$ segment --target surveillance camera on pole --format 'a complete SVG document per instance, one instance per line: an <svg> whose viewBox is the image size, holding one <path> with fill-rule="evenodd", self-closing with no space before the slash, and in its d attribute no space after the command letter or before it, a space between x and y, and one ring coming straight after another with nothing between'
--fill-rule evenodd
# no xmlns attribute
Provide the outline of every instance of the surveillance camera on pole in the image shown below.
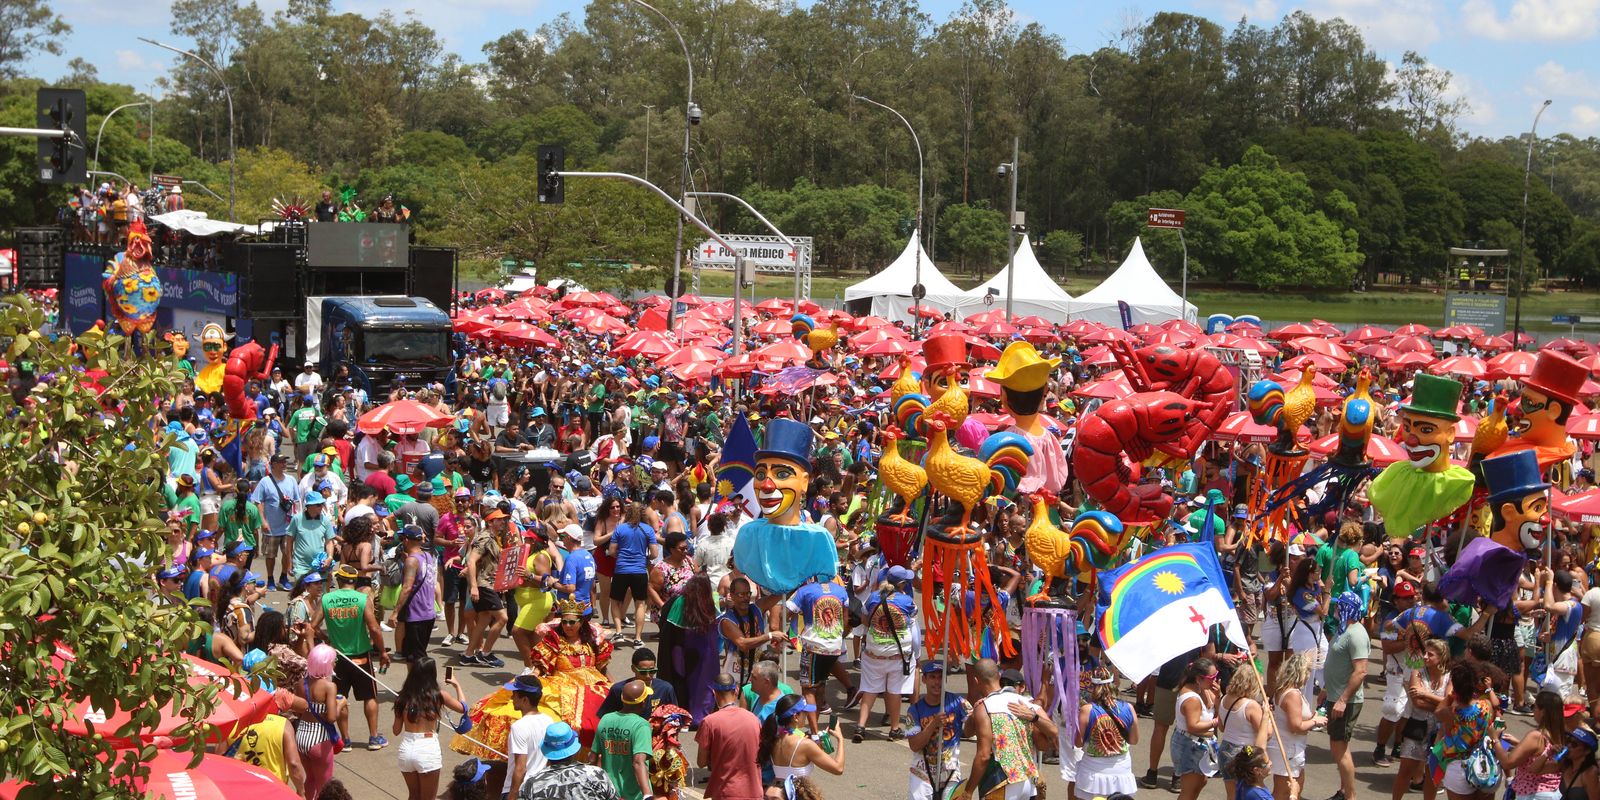
<svg viewBox="0 0 1600 800"><path fill-rule="evenodd" d="M702 112L700 107L696 104L691 102L688 106L687 112L688 120L691 125L699 125L702 120Z"/></svg>

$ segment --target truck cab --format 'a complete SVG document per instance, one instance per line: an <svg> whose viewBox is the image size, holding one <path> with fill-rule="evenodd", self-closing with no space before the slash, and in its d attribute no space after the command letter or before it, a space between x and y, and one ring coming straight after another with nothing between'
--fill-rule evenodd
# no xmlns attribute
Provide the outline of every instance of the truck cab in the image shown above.
<svg viewBox="0 0 1600 800"><path fill-rule="evenodd" d="M413 388L427 384L452 382L451 321L448 314L425 298L401 296L307 297L307 356L318 363L321 374L331 377L339 363L348 365L353 383L374 398L385 396L397 377Z"/></svg>

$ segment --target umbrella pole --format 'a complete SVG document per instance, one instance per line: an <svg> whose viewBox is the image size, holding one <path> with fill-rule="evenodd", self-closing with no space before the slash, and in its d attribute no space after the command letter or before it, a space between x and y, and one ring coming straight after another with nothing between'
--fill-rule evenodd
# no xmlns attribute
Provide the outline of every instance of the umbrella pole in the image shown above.
<svg viewBox="0 0 1600 800"><path fill-rule="evenodd" d="M344 660L363 674L372 679L374 683L398 698L398 692L385 684L373 674L336 649L336 654L339 658ZM480 740L464 733L457 732L458 735L509 761L509 755L488 745ZM435 719L435 730L442 724L442 719ZM467 716L464 710L462 716Z"/></svg>

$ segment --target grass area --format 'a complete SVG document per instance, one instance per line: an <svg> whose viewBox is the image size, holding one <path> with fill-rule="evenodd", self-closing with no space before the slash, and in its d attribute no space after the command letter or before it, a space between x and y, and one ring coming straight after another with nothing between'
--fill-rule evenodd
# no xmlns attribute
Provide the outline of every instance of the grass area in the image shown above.
<svg viewBox="0 0 1600 800"><path fill-rule="evenodd" d="M1190 290L1189 300L1198 306L1201 318L1213 313L1254 314L1269 321L1298 321L1316 318L1337 323L1375 324L1390 327L1414 321L1436 328L1445 324L1443 293L1381 289L1367 292L1281 293L1207 288ZM1522 323L1527 330L1567 332L1568 326L1550 323L1552 315L1579 314L1600 315L1600 292L1550 292L1530 294L1522 299ZM865 277L864 273L837 277L813 276L811 297L823 302L842 300L845 289ZM766 275L757 278L757 299L793 296L793 277ZM702 272L700 294L727 297L731 292L731 272ZM1071 295L1081 295L1098 285L1104 274L1071 275L1061 284ZM952 279L960 288L971 288L984 279L964 275ZM494 265L484 264L474 272L490 273ZM1514 312L1514 297L1507 310L1508 324Z"/></svg>

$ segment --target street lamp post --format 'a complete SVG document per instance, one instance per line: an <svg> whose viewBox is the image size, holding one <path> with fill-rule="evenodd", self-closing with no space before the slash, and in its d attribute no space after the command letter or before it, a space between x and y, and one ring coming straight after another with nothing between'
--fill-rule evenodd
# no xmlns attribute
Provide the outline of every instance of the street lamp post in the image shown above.
<svg viewBox="0 0 1600 800"><path fill-rule="evenodd" d="M1000 165L999 173L1003 177L1009 174L1010 180L1010 202L1009 217L1007 221L1008 239L1008 253L1005 309L1005 316L1008 323L1013 319L1014 269L1016 249L1017 217L1017 199L1019 164L1019 137L1014 137L1013 150L1013 157L1011 161Z"/></svg>
<svg viewBox="0 0 1600 800"><path fill-rule="evenodd" d="M1526 234L1529 198L1529 183L1533 150L1537 137L1536 133L1539 120L1552 103L1548 98L1542 104L1534 119L1529 135L1529 141L1525 166L1518 271L1518 294L1515 301L1515 315L1512 336L1514 350L1520 350L1520 316L1522 295L1525 289Z"/></svg>
<svg viewBox="0 0 1600 800"><path fill-rule="evenodd" d="M693 100L694 74L691 55L679 29L666 14L643 0L631 0L636 4L654 13L671 29L677 39L684 54L687 70L686 103L680 191L680 207L687 198L690 171L689 158L692 127L700 122L701 112ZM684 220L680 214L677 224L674 253L673 289L681 288L681 274L683 255L683 242ZM668 331L675 327L677 308L676 295L668 310Z"/></svg>
<svg viewBox="0 0 1600 800"><path fill-rule="evenodd" d="M213 63L193 52L142 37L138 37L140 41L190 58L207 67L218 79L222 86L227 101L229 118L229 221L235 221L235 178L236 168L235 145L235 123L234 108L230 90L224 75Z"/></svg>
<svg viewBox="0 0 1600 800"><path fill-rule="evenodd" d="M644 154L644 177L648 182L649 178L651 125L652 113L654 106L650 104L644 104L643 107L647 112L646 119L646 132Z"/></svg>
<svg viewBox="0 0 1600 800"><path fill-rule="evenodd" d="M915 235L918 239L915 256L914 289L921 286L921 229L923 221L924 173L923 153L917 133L906 117L892 107L863 96L852 93L851 97L881 108L895 115L906 127L912 138L918 154L918 184L916 225ZM918 333L921 316L914 313L912 321L913 337ZM913 306L920 305L924 299L913 294Z"/></svg>
<svg viewBox="0 0 1600 800"><path fill-rule="evenodd" d="M97 133L93 161L93 170L99 170L99 153L101 141L106 124L112 116L119 111L127 108L139 106L147 106L151 108L152 122L152 130L151 134L153 142L153 104L147 101L141 101L121 105L111 110L102 120Z"/></svg>

